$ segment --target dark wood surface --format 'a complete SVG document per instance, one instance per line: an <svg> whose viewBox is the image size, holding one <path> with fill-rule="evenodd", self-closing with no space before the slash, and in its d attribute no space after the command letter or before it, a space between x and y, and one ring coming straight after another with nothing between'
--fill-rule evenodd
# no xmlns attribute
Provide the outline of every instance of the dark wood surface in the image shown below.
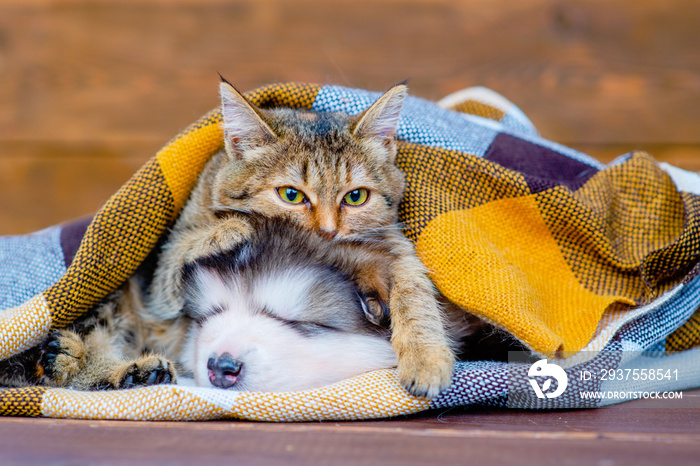
<svg viewBox="0 0 700 466"><path fill-rule="evenodd" d="M0 463L4 465L51 464L214 464L289 465L344 464L353 465L515 464L571 465L697 465L700 452L700 417L698 413L700 391L686 391L683 400L674 401L663 408L650 408L644 400L606 408L555 412L500 411L467 409L432 412L404 418L377 421L273 424L230 421L186 423L163 422L91 421L15 418L0 418Z"/></svg>
<svg viewBox="0 0 700 466"><path fill-rule="evenodd" d="M500 92L521 108L545 136L608 161L633 149L646 149L659 159L700 172L700 2L693 0L406 0L174 0L3 0L0 4L0 235L25 233L95 211L150 156L180 130L217 104L218 71L243 90L278 81L329 83L380 90L409 77L412 94L435 100L467 86L483 85ZM265 424L242 422L163 423L0 418L0 464L311 464L700 464L700 391L658 409L643 400L605 409L548 413L474 410L454 410L385 421L339 423Z"/></svg>

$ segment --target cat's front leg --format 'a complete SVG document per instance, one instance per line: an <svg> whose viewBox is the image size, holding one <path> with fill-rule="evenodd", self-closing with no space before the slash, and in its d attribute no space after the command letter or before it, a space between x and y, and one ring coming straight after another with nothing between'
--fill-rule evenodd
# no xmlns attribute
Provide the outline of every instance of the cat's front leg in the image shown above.
<svg viewBox="0 0 700 466"><path fill-rule="evenodd" d="M175 229L164 245L158 260L158 264L150 291L148 306L152 314L163 319L171 319L177 316L184 305L181 286L183 269L185 265L201 258L231 249L245 240L252 232L251 226L244 218L232 216L208 225L194 226L180 230Z"/></svg>
<svg viewBox="0 0 700 466"><path fill-rule="evenodd" d="M412 395L432 398L450 386L455 358L447 333L445 317L437 298L437 291L428 276L426 268L418 258L410 241L399 232L389 239L401 253L392 266L393 284L390 294L390 311L392 326L392 345L398 356L398 369L400 381Z"/></svg>

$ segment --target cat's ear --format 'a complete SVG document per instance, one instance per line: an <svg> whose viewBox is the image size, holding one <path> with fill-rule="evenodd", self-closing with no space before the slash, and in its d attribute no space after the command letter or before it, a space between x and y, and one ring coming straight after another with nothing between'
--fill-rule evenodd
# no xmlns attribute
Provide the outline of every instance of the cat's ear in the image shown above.
<svg viewBox="0 0 700 466"><path fill-rule="evenodd" d="M223 126L226 151L230 154L242 155L244 151L273 141L276 137L274 132L264 120L259 109L252 104L232 85L222 78L220 85L221 106L223 118Z"/></svg>
<svg viewBox="0 0 700 466"><path fill-rule="evenodd" d="M384 94L379 99L360 115L357 123L353 130L353 134L360 138L374 138L393 148L395 143L395 139L401 111L407 92L407 88L405 84L398 84L390 89Z"/></svg>

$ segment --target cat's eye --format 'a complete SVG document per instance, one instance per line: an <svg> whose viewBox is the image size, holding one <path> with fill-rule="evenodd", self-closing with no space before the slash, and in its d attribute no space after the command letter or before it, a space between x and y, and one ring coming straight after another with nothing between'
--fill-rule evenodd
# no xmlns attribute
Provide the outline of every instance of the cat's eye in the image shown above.
<svg viewBox="0 0 700 466"><path fill-rule="evenodd" d="M352 206L360 206L366 203L369 197L369 191L365 188L359 188L349 192L344 196L343 200L344 204Z"/></svg>
<svg viewBox="0 0 700 466"><path fill-rule="evenodd" d="M282 200L288 203L295 204L299 204L307 200L306 199L305 195L300 191L292 187L286 186L284 187L275 188L278 194Z"/></svg>

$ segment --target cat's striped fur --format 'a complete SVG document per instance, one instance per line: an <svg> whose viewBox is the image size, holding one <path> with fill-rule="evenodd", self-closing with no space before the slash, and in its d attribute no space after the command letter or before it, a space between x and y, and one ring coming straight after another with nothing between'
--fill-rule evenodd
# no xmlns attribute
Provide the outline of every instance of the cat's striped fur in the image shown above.
<svg viewBox="0 0 700 466"><path fill-rule="evenodd" d="M407 87L396 85L364 112L357 116L288 109L261 109L252 105L225 80L220 86L226 148L208 162L190 198L163 245L153 276L146 272L146 291L134 280L74 329L57 332L41 348L26 352L27 364L5 362L0 369L0 383L19 384L23 381L82 387L118 387L172 381L176 375L171 361L181 360L192 320L181 312L186 306L184 270L199 261L236 250L253 238L256 230L252 217L280 218L292 230L308 231L323 238L328 247L342 249L344 244L381 245L380 267L353 266L349 275L360 296L377 297L368 301L371 313L382 313L381 303L388 305L391 325L391 342L398 360L399 379L412 394L434 396L449 385L455 356L448 336L447 321L427 272L397 223L399 203L404 191L404 178L396 166L396 130ZM24 371L24 380L15 369L34 364L39 371ZM143 351L155 353L142 357Z"/></svg>

